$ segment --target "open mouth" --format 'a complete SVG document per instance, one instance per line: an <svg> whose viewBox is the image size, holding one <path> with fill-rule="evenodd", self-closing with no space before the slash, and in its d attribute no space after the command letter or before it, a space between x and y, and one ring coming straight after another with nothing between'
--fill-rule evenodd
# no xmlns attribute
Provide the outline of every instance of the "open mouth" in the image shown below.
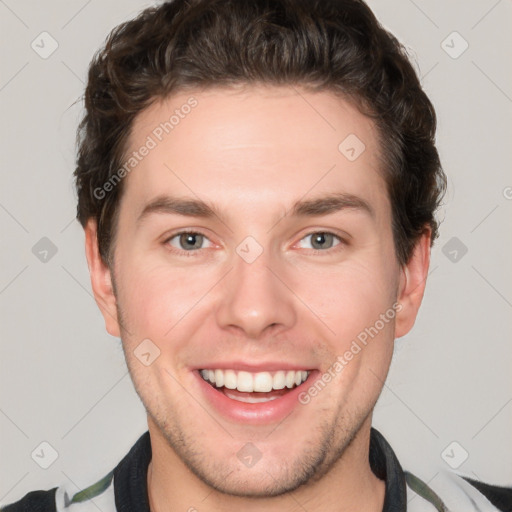
<svg viewBox="0 0 512 512"><path fill-rule="evenodd" d="M246 403L260 403L274 400L288 393L305 382L310 377L311 370L280 370L272 372L259 372L255 373L244 371L239 371L228 369L201 369L199 373L203 379L215 389L231 399Z"/></svg>

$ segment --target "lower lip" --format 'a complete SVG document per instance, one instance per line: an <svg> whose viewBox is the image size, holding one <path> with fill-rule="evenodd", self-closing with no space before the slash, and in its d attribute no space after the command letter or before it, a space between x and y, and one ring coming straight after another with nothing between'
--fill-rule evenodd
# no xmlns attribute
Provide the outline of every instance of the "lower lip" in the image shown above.
<svg viewBox="0 0 512 512"><path fill-rule="evenodd" d="M199 382L200 388L208 403L219 413L232 421L255 424L267 424L281 421L294 411L295 407L303 407L300 403L298 398L299 394L310 386L316 376L317 371L311 371L307 380L280 397L266 402L254 403L247 403L238 401L227 397L223 392L218 390L204 380L196 369L194 373Z"/></svg>

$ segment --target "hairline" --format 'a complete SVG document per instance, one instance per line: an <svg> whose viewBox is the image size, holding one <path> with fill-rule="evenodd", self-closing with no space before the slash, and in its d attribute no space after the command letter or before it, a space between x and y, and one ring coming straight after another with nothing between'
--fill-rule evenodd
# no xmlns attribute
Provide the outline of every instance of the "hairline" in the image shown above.
<svg viewBox="0 0 512 512"><path fill-rule="evenodd" d="M377 150L374 156L377 162L377 171L384 181L386 190L386 196L390 204L391 212L391 222L394 250L397 258L395 230L395 214L389 188L389 176L395 155L384 150L386 138L383 133L383 129L373 111L367 104L363 95L352 92L348 92L334 84L321 84L313 82L303 81L274 83L268 80L257 80L252 82L244 79L230 82L231 83L219 82L177 84L165 93L155 95L149 99L146 105L134 114L124 135L119 154L114 163L114 168L119 167L122 161L126 160L132 144L133 127L140 116L158 103L164 103L176 96L187 93L222 92L246 94L259 88L271 90L278 90L296 86L307 92L331 93L338 99L347 103L354 108L362 115L371 121L370 125L377 142ZM121 204L124 196L125 181L128 176L124 176L118 185L114 211L110 224L110 235L106 261L108 267L113 269ZM108 203L106 200L100 211L101 218Z"/></svg>

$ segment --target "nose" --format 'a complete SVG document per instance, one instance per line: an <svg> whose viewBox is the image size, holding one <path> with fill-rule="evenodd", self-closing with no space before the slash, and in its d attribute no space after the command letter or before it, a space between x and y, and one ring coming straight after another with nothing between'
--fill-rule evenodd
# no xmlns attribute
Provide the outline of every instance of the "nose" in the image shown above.
<svg viewBox="0 0 512 512"><path fill-rule="evenodd" d="M276 334L292 327L297 319L293 293L286 285L286 279L279 275L281 266L272 263L271 258L265 250L255 261L249 262L245 260L236 253L233 257L233 268L223 281L222 298L216 313L219 326L224 329L237 330L248 338L257 339L263 337L267 331L271 331Z"/></svg>

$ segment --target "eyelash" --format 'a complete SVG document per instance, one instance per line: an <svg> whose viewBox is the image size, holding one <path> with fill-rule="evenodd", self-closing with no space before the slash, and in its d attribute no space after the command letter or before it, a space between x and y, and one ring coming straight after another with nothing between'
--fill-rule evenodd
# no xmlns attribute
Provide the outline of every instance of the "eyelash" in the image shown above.
<svg viewBox="0 0 512 512"><path fill-rule="evenodd" d="M199 256L202 250L201 249L186 251L177 249L168 245L171 240L178 236L185 234L200 235L209 240L209 238L203 233L199 231L191 231L183 230L172 234L163 241L163 244L172 248L168 249L173 253L187 257L192 257ZM299 240L299 242L308 237L317 234L323 234L332 235L339 240L340 243L333 247L327 250L307 249L315 255L323 255L332 253L342 249L348 242L335 233L328 231L311 231Z"/></svg>

